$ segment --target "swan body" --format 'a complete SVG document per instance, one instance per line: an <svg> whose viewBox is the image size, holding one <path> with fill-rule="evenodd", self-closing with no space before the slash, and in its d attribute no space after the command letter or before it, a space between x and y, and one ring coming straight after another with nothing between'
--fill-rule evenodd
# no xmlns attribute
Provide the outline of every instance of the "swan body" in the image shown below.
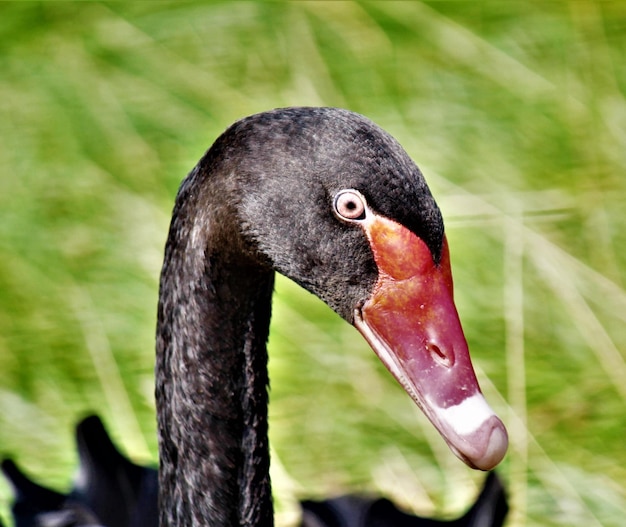
<svg viewBox="0 0 626 527"><path fill-rule="evenodd" d="M15 499L13 513L16 527L158 527L157 487L158 483L157 469L136 465L118 451L98 416L89 416L78 423L75 434L79 456L79 470L72 490L66 495L40 485L28 478L10 458L3 461L2 470L14 489ZM389 500L382 498L374 499L352 494L319 501L308 500L301 502L303 527L501 527L509 510L503 486L495 472L490 472L480 494L469 510L457 519L445 521L407 514L399 509Z"/></svg>

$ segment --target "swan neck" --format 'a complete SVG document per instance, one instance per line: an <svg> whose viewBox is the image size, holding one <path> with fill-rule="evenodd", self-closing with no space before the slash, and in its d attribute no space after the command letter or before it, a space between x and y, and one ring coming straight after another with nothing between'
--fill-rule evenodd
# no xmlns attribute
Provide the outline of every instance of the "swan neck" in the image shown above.
<svg viewBox="0 0 626 527"><path fill-rule="evenodd" d="M267 357L266 344L269 328L271 298L274 277L272 271L254 263L212 239L211 221L206 219L207 226L199 231L189 217L199 216L181 206L175 209L161 277L157 330L156 391L160 454L159 487L160 526L165 527L256 525L272 526L273 514L269 476L269 453L267 431Z"/></svg>

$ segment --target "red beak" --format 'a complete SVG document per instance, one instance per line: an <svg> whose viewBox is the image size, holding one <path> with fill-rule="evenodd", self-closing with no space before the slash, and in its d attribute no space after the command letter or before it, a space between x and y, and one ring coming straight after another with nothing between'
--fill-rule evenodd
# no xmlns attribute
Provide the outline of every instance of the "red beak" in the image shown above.
<svg viewBox="0 0 626 527"><path fill-rule="evenodd" d="M371 297L354 313L354 324L390 371L438 430L455 454L471 467L487 471L496 466L504 457L508 444L508 437L504 425L487 404L480 390L471 362L467 345L453 299L453 287L448 247L445 238L440 263L435 263L430 250L420 238L401 225L386 218L371 213L361 223L368 237L379 271L379 277Z"/></svg>

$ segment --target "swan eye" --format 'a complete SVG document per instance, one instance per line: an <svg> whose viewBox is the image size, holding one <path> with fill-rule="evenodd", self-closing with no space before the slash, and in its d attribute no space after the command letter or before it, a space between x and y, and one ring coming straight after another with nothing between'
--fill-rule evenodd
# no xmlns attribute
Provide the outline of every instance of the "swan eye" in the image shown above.
<svg viewBox="0 0 626 527"><path fill-rule="evenodd" d="M335 211L339 218L352 221L365 219L366 213L366 203L364 198L357 190L342 190L335 196L334 203Z"/></svg>

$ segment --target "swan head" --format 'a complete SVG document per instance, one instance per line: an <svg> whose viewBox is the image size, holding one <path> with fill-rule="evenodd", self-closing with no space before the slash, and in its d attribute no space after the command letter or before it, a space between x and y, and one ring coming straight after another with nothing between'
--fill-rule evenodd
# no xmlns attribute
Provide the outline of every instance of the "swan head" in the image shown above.
<svg viewBox="0 0 626 527"><path fill-rule="evenodd" d="M357 328L381 360L434 425L456 455L471 467L489 471L503 459L508 445L507 430L482 396L470 359L468 348L454 302L449 253L441 214L419 169L395 139L363 116L334 108L287 108L252 116L235 123L215 144L205 162L219 163L219 172L228 182L226 191L240 230L230 243L243 246L251 258L286 275L316 295Z"/></svg>

